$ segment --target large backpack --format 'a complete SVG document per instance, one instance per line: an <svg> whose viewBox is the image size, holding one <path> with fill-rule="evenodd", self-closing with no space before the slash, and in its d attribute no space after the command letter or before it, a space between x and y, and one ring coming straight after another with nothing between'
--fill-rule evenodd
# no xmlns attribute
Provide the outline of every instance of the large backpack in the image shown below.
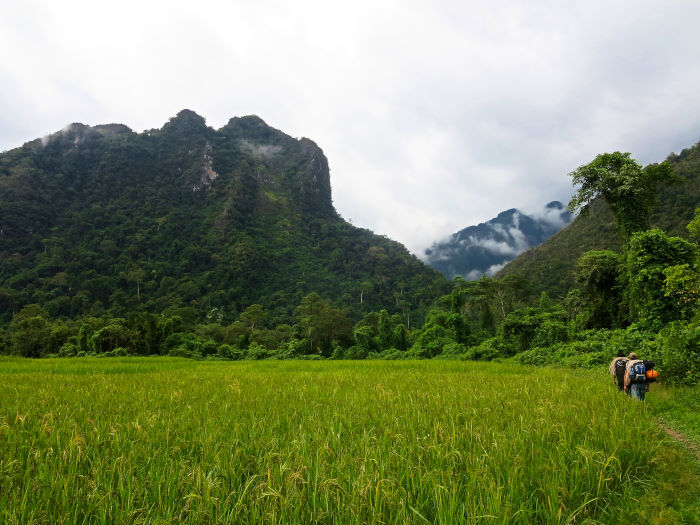
<svg viewBox="0 0 700 525"><path fill-rule="evenodd" d="M652 383L658 381L658 373L655 369L654 371L655 365L654 361L648 360L643 360L646 370L647 383Z"/></svg>
<svg viewBox="0 0 700 525"><path fill-rule="evenodd" d="M629 376L631 383L645 383L647 379L646 376L646 368L644 362L640 360L636 362L630 367Z"/></svg>
<svg viewBox="0 0 700 525"><path fill-rule="evenodd" d="M620 385L624 380L624 375L625 375L627 359L623 358L620 358L615 361L615 375Z"/></svg>

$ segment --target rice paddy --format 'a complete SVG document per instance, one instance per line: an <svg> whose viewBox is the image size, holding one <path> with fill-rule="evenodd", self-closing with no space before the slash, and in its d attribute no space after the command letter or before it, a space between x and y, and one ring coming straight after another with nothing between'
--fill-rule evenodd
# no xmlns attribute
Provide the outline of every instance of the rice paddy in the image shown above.
<svg viewBox="0 0 700 525"><path fill-rule="evenodd" d="M329 361L199 362L168 358L0 360L0 523L538 523L623 522L635 516L663 438L647 406L617 393L600 373L521 367L507 364L448 361L393 362L389 361Z"/></svg>

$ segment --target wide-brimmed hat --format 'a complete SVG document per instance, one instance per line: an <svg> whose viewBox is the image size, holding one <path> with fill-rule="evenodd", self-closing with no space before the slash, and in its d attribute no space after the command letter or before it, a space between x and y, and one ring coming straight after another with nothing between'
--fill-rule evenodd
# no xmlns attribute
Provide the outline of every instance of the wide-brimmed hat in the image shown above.
<svg viewBox="0 0 700 525"><path fill-rule="evenodd" d="M635 352L631 352L628 357L630 358L628 359L637 359L638 356L637 355Z"/></svg>

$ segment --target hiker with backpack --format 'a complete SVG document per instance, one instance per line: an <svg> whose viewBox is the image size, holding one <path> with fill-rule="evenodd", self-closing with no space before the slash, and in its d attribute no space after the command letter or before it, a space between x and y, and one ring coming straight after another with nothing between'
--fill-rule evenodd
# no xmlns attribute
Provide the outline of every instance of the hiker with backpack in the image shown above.
<svg viewBox="0 0 700 525"><path fill-rule="evenodd" d="M609 371L613 378L613 383L617 385L619 391L624 391L624 381L626 370L626 366L628 359L623 351L619 351L616 356L611 362L609 367Z"/></svg>
<svg viewBox="0 0 700 525"><path fill-rule="evenodd" d="M645 362L638 358L637 354L633 352L629 354L626 366L626 370L624 378L625 391L634 398L644 401L645 397L645 393L649 390L649 384L647 380L647 373Z"/></svg>

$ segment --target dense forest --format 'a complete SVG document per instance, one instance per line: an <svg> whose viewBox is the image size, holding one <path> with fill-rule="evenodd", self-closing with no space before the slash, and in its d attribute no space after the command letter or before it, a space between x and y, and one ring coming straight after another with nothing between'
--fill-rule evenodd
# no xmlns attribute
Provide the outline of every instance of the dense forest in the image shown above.
<svg viewBox="0 0 700 525"><path fill-rule="evenodd" d="M89 355L169 355L209 359L324 358L412 358L513 359L522 363L591 367L606 363L617 350L636 351L655 360L664 379L679 383L696 382L700 338L698 256L700 217L694 209L698 202L698 146L644 169L625 153L604 154L571 173L577 192L569 207L581 215L537 252L523 255L499 276L468 282L458 277L451 283L409 254L402 245L350 225L337 215L332 205L327 161L321 150L308 139L297 140L271 128L256 117L235 118L217 132L191 111L183 111L161 128L138 134L121 125L89 127L75 124L43 140L35 141L0 155L0 338L3 352L31 357Z"/></svg>
<svg viewBox="0 0 700 525"><path fill-rule="evenodd" d="M212 322L228 327L251 308L264 307L267 327L285 334L305 296L315 292L345 313L349 324L382 307L399 316L407 327L421 322L430 303L450 285L443 277L420 262L400 244L349 224L337 215L332 205L328 164L323 152L311 140L291 138L254 117L234 118L216 132L199 116L185 109L160 129L137 134L122 125L88 126L73 124L60 132L0 155L0 326L6 326L27 305L38 305L50 318L69 325L84 319L122 319L119 324L135 328L140 322L125 319L154 316L180 324L188 331L197 324ZM55 353L57 341L42 350Z"/></svg>

